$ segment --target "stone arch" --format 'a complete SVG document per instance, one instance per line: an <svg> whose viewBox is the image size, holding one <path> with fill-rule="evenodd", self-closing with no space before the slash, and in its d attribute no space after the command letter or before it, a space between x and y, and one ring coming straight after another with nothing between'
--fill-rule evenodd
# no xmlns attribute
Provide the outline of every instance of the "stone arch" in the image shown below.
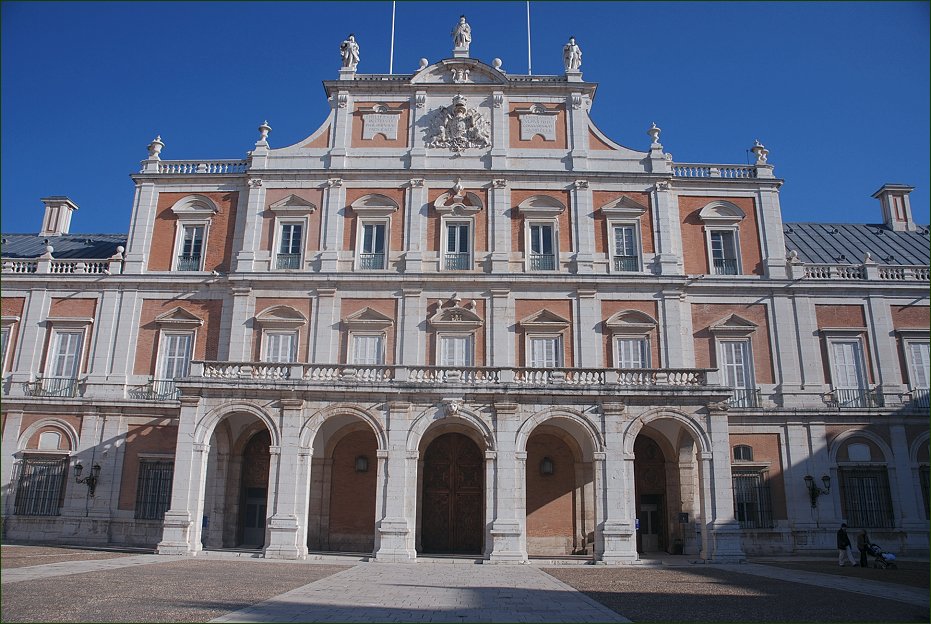
<svg viewBox="0 0 931 624"><path fill-rule="evenodd" d="M182 198L172 205L170 210L177 215L192 214L203 214L210 215L218 213L219 209L214 201L204 195L196 194L191 194Z"/></svg>
<svg viewBox="0 0 931 624"><path fill-rule="evenodd" d="M221 421L226 417L236 413L244 413L255 417L262 421L270 432L272 446L279 446L281 442L280 432L273 418L262 408L252 403L243 401L238 401L225 404L213 409L201 418L195 426L194 437L194 443L208 443L214 430Z"/></svg>
<svg viewBox="0 0 931 624"><path fill-rule="evenodd" d="M449 403L445 405L434 406L425 410L415 418L409 430L407 441L407 450L413 452L420 451L425 434L431 429L442 424L458 424L477 433L485 447L485 451L494 451L496 447L494 435L490 427L477 415L459 404Z"/></svg>
<svg viewBox="0 0 931 624"><path fill-rule="evenodd" d="M70 445L70 453L75 453L78 447L78 433L69 423L50 417L41 419L28 427L21 435L17 443L17 450L21 452L27 450L35 450L26 448L30 439L39 431L44 427L53 427L60 430Z"/></svg>
<svg viewBox="0 0 931 624"><path fill-rule="evenodd" d="M670 408L664 407L650 410L633 419L624 427L623 450L624 456L633 457L635 440L645 425L655 420L668 419L678 422L691 436L699 445L698 451L703 455L712 453L711 441L706 431L692 416L680 411Z"/></svg>
<svg viewBox="0 0 931 624"><path fill-rule="evenodd" d="M317 412L304 423L299 434L299 440L301 448L308 449L312 448L319 430L327 420L333 417L342 415L355 417L366 423L372 430L378 443L378 451L387 451L387 434L380 419L362 406L346 403L340 403L325 407Z"/></svg>
<svg viewBox="0 0 931 624"><path fill-rule="evenodd" d="M851 439L859 437L867 440L879 448L883 455L883 458L875 463L890 463L893 456L891 448L884 440L874 433L865 430L857 429L845 431L834 438L830 443L828 456L831 464L836 465L838 453Z"/></svg>
<svg viewBox="0 0 931 624"><path fill-rule="evenodd" d="M529 437L537 426L552 420L565 420L573 423L573 429L580 429L588 436L587 440L591 446L591 453L604 451L604 442L600 433L594 424L580 412L566 408L554 407L538 412L523 422L518 429L515 440L515 447L518 452L525 451ZM582 440L576 440L582 446ZM574 434L572 430L566 430ZM592 457L588 457L589 462Z"/></svg>
<svg viewBox="0 0 931 624"><path fill-rule="evenodd" d="M923 447L927 447L929 443L929 431L924 431L916 437L916 438L910 446L909 451L909 461L914 464L920 462L919 452Z"/></svg>

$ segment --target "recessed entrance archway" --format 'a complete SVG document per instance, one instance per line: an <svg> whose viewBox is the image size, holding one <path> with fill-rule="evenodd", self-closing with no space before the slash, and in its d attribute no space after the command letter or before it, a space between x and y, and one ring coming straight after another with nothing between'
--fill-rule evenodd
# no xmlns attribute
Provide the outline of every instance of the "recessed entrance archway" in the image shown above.
<svg viewBox="0 0 931 624"><path fill-rule="evenodd" d="M635 512L640 524L637 533L637 550L641 553L650 553L667 551L669 546L666 487L667 480L665 456L661 448L652 438L642 434L637 437L634 445L635 501Z"/></svg>

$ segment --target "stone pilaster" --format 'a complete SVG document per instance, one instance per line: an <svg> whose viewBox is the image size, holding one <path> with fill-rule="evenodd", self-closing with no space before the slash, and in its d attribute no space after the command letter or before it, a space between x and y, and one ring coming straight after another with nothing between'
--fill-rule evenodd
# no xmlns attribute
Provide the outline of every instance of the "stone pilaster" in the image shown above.
<svg viewBox="0 0 931 624"><path fill-rule="evenodd" d="M875 379L879 392L884 396L884 405L889 406L901 403L903 393L906 389L901 382L904 377L900 368L900 360L896 346L895 333L890 306L888 300L881 296L876 296L871 294L866 297L866 312L871 342L872 362L882 362L881 366L873 364Z"/></svg>
<svg viewBox="0 0 931 624"><path fill-rule="evenodd" d="M306 540L300 538L305 534L307 521L307 506L298 506L301 497L299 493L309 488L307 458L300 453L300 432L303 421L303 399L281 399L280 444L271 448L269 491L274 497L269 507L272 512L267 525L267 544L264 553L266 558L289 559L303 558L307 553Z"/></svg>
<svg viewBox="0 0 931 624"><path fill-rule="evenodd" d="M601 334L597 330L600 323L600 302L594 289L580 289L576 292L574 316L575 320L574 335L575 353L574 361L577 367L588 368L603 367L603 349L600 342Z"/></svg>
<svg viewBox="0 0 931 624"><path fill-rule="evenodd" d="M195 443L194 432L202 410L200 397L182 397L175 457L171 504L164 517L162 541L158 545L157 550L158 554L190 554L201 550L200 537L207 458L209 453L209 445Z"/></svg>
<svg viewBox="0 0 931 624"><path fill-rule="evenodd" d="M605 451L596 452L594 456L596 504L596 526L602 526L600 540L596 531L596 559L608 564L629 564L638 560L635 527L635 517L634 458L625 454L622 426L626 413L626 406L621 403L602 403L601 408L605 421Z"/></svg>
<svg viewBox="0 0 931 624"><path fill-rule="evenodd" d="M493 180L490 193L489 220L490 231L488 235L491 253L491 271L496 274L508 272L511 247L511 224L509 215L511 207L511 194L506 179L501 178Z"/></svg>
<svg viewBox="0 0 931 624"><path fill-rule="evenodd" d="M414 527L416 527L417 465L416 452L412 458L406 446L410 422L411 403L402 401L393 401L388 404L387 419L388 453L379 452L379 492L384 492L384 498L381 505L384 515L376 525L376 549L375 556L377 561L400 562L414 561L416 557Z"/></svg>
<svg viewBox="0 0 931 624"><path fill-rule="evenodd" d="M242 241L235 259L235 272L253 272L256 268L254 262L258 251L263 221L262 217L265 207L266 188L263 184L263 180L257 177L253 177L248 180L246 208L241 218L243 223L242 228Z"/></svg>
<svg viewBox="0 0 931 624"><path fill-rule="evenodd" d="M339 253L342 246L343 225L345 220L346 198L345 188L341 178L331 178L328 182L323 195L323 208L321 216L321 240L320 244L321 254L321 272L328 273L336 272L338 268Z"/></svg>
<svg viewBox="0 0 931 624"><path fill-rule="evenodd" d="M570 189L571 197L571 215L573 244L575 251L575 257L576 269L579 274L593 274L594 244L594 231L595 225L593 211L593 193L587 180L576 180Z"/></svg>
<svg viewBox="0 0 931 624"><path fill-rule="evenodd" d="M127 244L123 269L124 274L140 274L146 271L149 251L151 247L158 193L154 181L146 180L137 183Z"/></svg>
<svg viewBox="0 0 931 624"><path fill-rule="evenodd" d="M406 193L406 208L405 212L406 220L404 249L408 250L404 254L404 273L418 273L422 272L423 251L427 219L427 201L428 195L425 180L421 178L410 179Z"/></svg>
<svg viewBox="0 0 931 624"><path fill-rule="evenodd" d="M519 426L518 405L514 403L494 403L497 452L494 459L496 480L493 487L495 517L490 530L492 545L489 560L494 563L519 563L527 560L526 541L526 523L525 474L526 451L515 447L517 430Z"/></svg>
<svg viewBox="0 0 931 624"><path fill-rule="evenodd" d="M312 330L313 334L311 344L313 352L312 357L312 362L330 363L338 361L339 336L339 301L336 296L336 288L318 287L315 291L315 299L313 303L314 316Z"/></svg>
<svg viewBox="0 0 931 624"><path fill-rule="evenodd" d="M420 329L421 322L424 316L425 305L422 289L402 289L401 316L398 328L401 333L398 337L398 343L397 362L402 365L424 365L425 351L423 341L423 333Z"/></svg>
<svg viewBox="0 0 931 624"><path fill-rule="evenodd" d="M487 366L504 367L511 367L515 365L515 352L512 335L508 328L514 323L514 303L510 296L510 289L491 289L491 312L487 321L489 343L486 349Z"/></svg>
<svg viewBox="0 0 931 624"><path fill-rule="evenodd" d="M656 183L651 194L653 213L654 236L656 241L655 260L659 275L684 275L684 268L679 211L677 197L670 182L664 180Z"/></svg>

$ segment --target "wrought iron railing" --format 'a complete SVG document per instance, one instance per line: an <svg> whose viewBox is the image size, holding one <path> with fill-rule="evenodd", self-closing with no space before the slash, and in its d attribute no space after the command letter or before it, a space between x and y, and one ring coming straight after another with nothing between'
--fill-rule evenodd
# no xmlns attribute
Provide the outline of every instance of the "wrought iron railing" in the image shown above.
<svg viewBox="0 0 931 624"><path fill-rule="evenodd" d="M639 258L636 256L614 256L614 270L620 272L635 272L639 270Z"/></svg>
<svg viewBox="0 0 931 624"><path fill-rule="evenodd" d="M24 391L27 396L38 397L49 397L72 398L77 397L78 383L78 379L71 377L51 377L37 376L36 381L32 382L26 382L24 385Z"/></svg>
<svg viewBox="0 0 931 624"><path fill-rule="evenodd" d="M738 275L738 264L736 259L725 259L715 258L713 261L713 275Z"/></svg>
<svg viewBox="0 0 931 624"><path fill-rule="evenodd" d="M173 379L166 380L160 379L152 379L146 388L146 398L150 400L165 401L176 400L180 398L180 390L177 388Z"/></svg>
<svg viewBox="0 0 931 624"><path fill-rule="evenodd" d="M922 389L913 389L910 394L910 400L909 402L912 407L919 408L927 408L931 407L931 390L927 389Z"/></svg>
<svg viewBox="0 0 931 624"><path fill-rule="evenodd" d="M470 254L466 253L445 253L445 270L466 270L470 269Z"/></svg>
<svg viewBox="0 0 931 624"><path fill-rule="evenodd" d="M201 268L201 255L179 255L177 261L177 271L199 271Z"/></svg>
<svg viewBox="0 0 931 624"><path fill-rule="evenodd" d="M530 253L530 269L533 271L546 271L555 270L556 266L555 254L544 254Z"/></svg>
<svg viewBox="0 0 931 624"><path fill-rule="evenodd" d="M376 270L385 268L384 262L385 258L385 253L361 253L359 256L359 268L367 270Z"/></svg>
<svg viewBox="0 0 931 624"><path fill-rule="evenodd" d="M728 401L728 406L736 408L757 408L762 407L762 394L759 388L738 388L732 390L732 395Z"/></svg>
<svg viewBox="0 0 931 624"><path fill-rule="evenodd" d="M276 258L276 265L277 269L301 269L301 254L278 254Z"/></svg>
<svg viewBox="0 0 931 624"><path fill-rule="evenodd" d="M856 389L835 389L831 391L828 403L834 407L841 409L874 408L885 406L882 394L878 391L874 389L864 388Z"/></svg>

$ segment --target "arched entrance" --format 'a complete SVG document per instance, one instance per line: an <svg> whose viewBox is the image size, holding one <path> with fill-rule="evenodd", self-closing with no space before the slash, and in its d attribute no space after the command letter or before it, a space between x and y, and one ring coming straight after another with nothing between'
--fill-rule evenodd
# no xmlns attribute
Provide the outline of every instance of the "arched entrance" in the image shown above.
<svg viewBox="0 0 931 624"><path fill-rule="evenodd" d="M424 455L423 472L421 542L423 551L429 553L448 553L481 554L483 545L483 504L485 463L482 451L472 439L462 433L445 433L434 439L428 446Z"/></svg>
<svg viewBox="0 0 931 624"><path fill-rule="evenodd" d="M242 474L240 491L241 509L239 528L239 546L261 548L265 541L265 527L266 523L270 458L270 433L266 430L255 434L250 438L243 452Z"/></svg>
<svg viewBox="0 0 931 624"><path fill-rule="evenodd" d="M640 434L636 440L634 446L635 458L634 462L636 515L639 521L639 529L637 533L637 551L643 553L668 551L668 533L666 489L666 462L662 449L652 438Z"/></svg>

